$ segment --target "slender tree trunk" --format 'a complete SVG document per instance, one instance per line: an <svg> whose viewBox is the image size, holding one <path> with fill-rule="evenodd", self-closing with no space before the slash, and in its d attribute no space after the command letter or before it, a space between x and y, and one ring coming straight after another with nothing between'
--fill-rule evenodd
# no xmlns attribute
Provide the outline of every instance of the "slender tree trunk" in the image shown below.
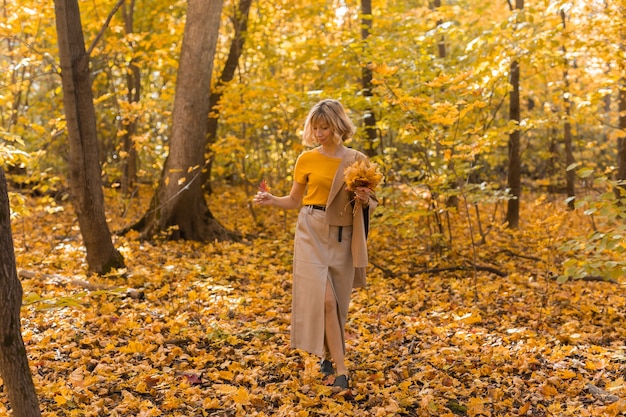
<svg viewBox="0 0 626 417"><path fill-rule="evenodd" d="M0 167L0 374L11 405L13 417L36 417L41 416L39 405L29 366L26 352L21 334L20 311L22 303L22 286L17 276L10 220L10 210L7 191L7 186L4 171Z"/></svg>
<svg viewBox="0 0 626 417"><path fill-rule="evenodd" d="M210 106L207 127L207 135L209 149L215 142L217 137L218 121L220 113L218 105L222 97L227 84L234 79L235 72L238 66L247 34L248 20L252 0L240 0L235 15L232 20L234 25L235 33L231 43L228 56L221 74L215 86L211 91L209 100ZM210 182L212 165L214 158L210 153L205 174L204 187L207 193L212 194L212 190Z"/></svg>
<svg viewBox="0 0 626 417"><path fill-rule="evenodd" d="M508 182L508 187L512 196L508 201L506 220L509 228L519 228L519 216L521 193L521 176L520 133L519 124L521 119L520 108L520 94L519 90L520 74L519 60L515 57L510 66L510 82L512 89L509 96L509 116L510 120L515 122L517 127L509 136L509 159ZM515 7L518 11L524 8L524 0L516 0Z"/></svg>
<svg viewBox="0 0 626 417"><path fill-rule="evenodd" d="M207 145L207 118L209 110L209 93L223 0L189 0L176 86L169 154L164 167L158 188L155 193L148 211L140 221L130 228L140 231L142 239L150 239L161 233L167 233L169 238L203 241L233 239L234 235L229 232L213 217L204 198L202 172L205 167L205 152Z"/></svg>
<svg viewBox="0 0 626 417"><path fill-rule="evenodd" d="M444 60L447 56L446 44L444 35L442 34L438 36L437 45L437 50L438 58ZM459 201L458 200L458 195L452 194L446 198L446 207L451 208L458 208ZM456 175L449 175L449 179L447 182L447 187L451 190L458 189ZM441 0L433 0L431 4L432 9L436 11L442 6ZM448 172L454 173L455 169L454 160L451 158L448 164ZM437 28L444 22L441 20L437 20Z"/></svg>
<svg viewBox="0 0 626 417"><path fill-rule="evenodd" d="M568 208L572 211L575 207L575 171L572 169L568 169L575 161L573 153L573 143L571 121L571 105L570 100L566 97L564 100L565 110L566 112L564 126L564 141L566 161L566 188L568 199ZM568 89L569 84L566 80L566 89ZM565 77L567 77L567 69L565 72Z"/></svg>
<svg viewBox="0 0 626 417"><path fill-rule="evenodd" d="M138 157L134 141L134 137L137 131L137 121L133 118L122 120L122 127L125 132L122 141L122 149L125 155L123 160L121 190L123 194L134 193L137 179L137 163ZM132 58L128 65L127 80L127 89L128 87L127 99L129 103L138 103L141 97L141 75L139 67ZM124 14L125 34L132 34L134 31L134 12L135 0L130 0L128 4L125 3L123 8Z"/></svg>
<svg viewBox="0 0 626 417"><path fill-rule="evenodd" d="M548 146L550 156L547 162L547 166L546 173L540 177L556 178L559 174L559 169L557 168L559 157L559 138L558 131L555 127L551 127L547 133L549 136L549 148ZM558 187L555 182L554 184L550 186L549 192L559 192Z"/></svg>
<svg viewBox="0 0 626 417"><path fill-rule="evenodd" d="M376 117L372 107L367 107L364 114L365 136L365 153L370 157L377 155L377 148L379 144L376 123ZM361 0L361 38L366 50L367 46L367 40L369 37L373 22L372 17L372 7L371 0ZM365 98L367 103L371 106L371 97L373 97L372 84L373 75L369 64L362 66L362 93Z"/></svg>
<svg viewBox="0 0 626 417"><path fill-rule="evenodd" d="M623 58L619 63L620 72L622 76L619 81L618 85L619 89L618 100L618 124L621 134L618 139L618 165L617 180L626 181L626 75L626 63ZM623 52L626 52L626 25L623 20L626 19L626 6L622 5L620 9L623 17L621 21L621 48ZM626 183L622 184L616 191L619 198L626 192Z"/></svg>
<svg viewBox="0 0 626 417"><path fill-rule="evenodd" d="M607 92L603 98L603 108L600 117L602 120L606 120L602 135L604 143L608 143L610 139L609 133L610 129L610 122L611 116L612 100L611 93ZM610 74L611 68L607 62L606 68L603 74L608 77L609 72Z"/></svg>
<svg viewBox="0 0 626 417"><path fill-rule="evenodd" d="M124 261L120 253L115 249L106 220L101 179L101 169L98 154L98 146L95 111L89 66L89 56L85 48L79 9L77 0L54 0L55 9L65 111L69 145L69 181L73 205L77 214L79 225L84 241L89 272L104 274L115 268L124 267Z"/></svg>
<svg viewBox="0 0 626 417"><path fill-rule="evenodd" d="M445 58L447 55L446 47L445 42L445 37L442 35L438 37L437 45L438 47L438 57L441 58ZM442 5L441 0L433 0L433 7L435 10L439 9ZM443 22L440 20L437 21L437 26L440 26Z"/></svg>
<svg viewBox="0 0 626 417"><path fill-rule="evenodd" d="M568 68L569 63L566 55L567 51L564 45L562 51L564 55L564 72L563 76L564 80L564 103L565 111L564 134L564 143L566 160L566 190L568 198L568 208L573 211L575 207L575 171L571 169L567 169L569 167L575 162L574 160L572 142L571 115L571 105L569 97L570 92L568 75L569 77ZM562 10L561 15L564 31L566 27L566 15Z"/></svg>
<svg viewBox="0 0 626 417"><path fill-rule="evenodd" d="M618 108L619 114L618 125L622 135L618 140L618 172L617 179L620 180L626 181L626 77L624 77L620 80L618 104ZM623 65L622 71L626 71L626 65ZM626 190L626 184L621 187Z"/></svg>

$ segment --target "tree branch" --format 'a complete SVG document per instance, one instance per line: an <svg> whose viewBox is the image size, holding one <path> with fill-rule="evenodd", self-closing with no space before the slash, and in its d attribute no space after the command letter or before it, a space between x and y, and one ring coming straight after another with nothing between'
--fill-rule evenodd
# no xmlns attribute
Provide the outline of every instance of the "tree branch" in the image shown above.
<svg viewBox="0 0 626 417"><path fill-rule="evenodd" d="M404 273L412 276L420 274L434 274L442 272L459 271L467 271L472 270L489 272L497 275L501 277L507 277L508 274L495 268L489 266L473 265L466 266L458 266L435 268L429 268L418 270L409 271ZM369 264L382 271L384 276L390 278L397 277L398 274L382 266L375 263L370 260Z"/></svg>
<svg viewBox="0 0 626 417"><path fill-rule="evenodd" d="M114 15L117 11L123 4L126 0L119 0L112 10L110 14L108 15L106 20L93 42L87 51L87 56L91 56L91 54L102 37L105 31L108 27Z"/></svg>
<svg viewBox="0 0 626 417"><path fill-rule="evenodd" d="M483 271L493 273L501 277L507 277L508 274L495 268L489 266L473 265L469 265L467 266L458 266L435 268L429 268L420 270L410 271L409 273L410 275L425 274L433 274L441 272L458 271L470 271L474 270L479 271Z"/></svg>

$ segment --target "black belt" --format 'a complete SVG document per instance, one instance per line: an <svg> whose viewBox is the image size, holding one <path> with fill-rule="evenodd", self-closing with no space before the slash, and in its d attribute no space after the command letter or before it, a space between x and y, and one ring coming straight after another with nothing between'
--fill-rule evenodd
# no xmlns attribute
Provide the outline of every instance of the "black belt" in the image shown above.
<svg viewBox="0 0 626 417"><path fill-rule="evenodd" d="M324 211L326 210L326 207L325 206L317 205L306 205L306 207L308 207L312 209ZM339 226L338 231L338 241L341 242L342 240L342 232L343 226Z"/></svg>

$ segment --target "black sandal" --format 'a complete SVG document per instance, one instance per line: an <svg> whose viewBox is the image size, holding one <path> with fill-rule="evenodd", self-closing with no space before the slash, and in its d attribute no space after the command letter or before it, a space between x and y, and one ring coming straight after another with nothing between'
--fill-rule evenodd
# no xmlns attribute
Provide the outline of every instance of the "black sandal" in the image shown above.
<svg viewBox="0 0 626 417"><path fill-rule="evenodd" d="M333 389L337 389L337 388L341 391L345 390L349 388L349 380L347 375L343 374L338 376L337 376L333 384Z"/></svg>
<svg viewBox="0 0 626 417"><path fill-rule="evenodd" d="M329 360L325 359L323 359L320 363L320 371L323 375L327 377L334 374L335 372L332 364Z"/></svg>

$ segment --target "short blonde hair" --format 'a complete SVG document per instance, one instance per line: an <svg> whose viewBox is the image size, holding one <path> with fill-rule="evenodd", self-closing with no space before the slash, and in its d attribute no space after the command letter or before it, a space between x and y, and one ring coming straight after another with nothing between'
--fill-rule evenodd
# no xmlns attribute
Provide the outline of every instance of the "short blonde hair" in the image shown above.
<svg viewBox="0 0 626 417"><path fill-rule="evenodd" d="M334 135L335 141L338 144L349 139L354 135L356 128L339 101L331 99L324 99L317 103L310 111L305 121L303 135L303 142L305 145L312 146L318 145L319 143L314 133L313 128L320 123L325 123L330 127Z"/></svg>

